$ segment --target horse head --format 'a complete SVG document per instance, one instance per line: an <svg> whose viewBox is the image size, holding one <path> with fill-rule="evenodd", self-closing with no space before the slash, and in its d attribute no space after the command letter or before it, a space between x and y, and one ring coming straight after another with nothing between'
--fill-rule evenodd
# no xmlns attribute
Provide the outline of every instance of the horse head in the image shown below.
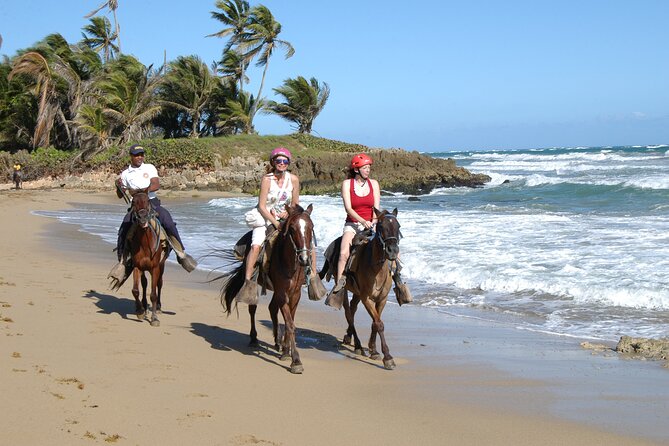
<svg viewBox="0 0 669 446"><path fill-rule="evenodd" d="M400 225L397 219L397 207L391 213L386 210L380 211L374 207L374 212L377 218L376 231L376 236L382 245L385 258L392 261L397 259L399 252L399 241L401 237L400 229Z"/></svg>
<svg viewBox="0 0 669 446"><path fill-rule="evenodd" d="M134 193L132 201L132 210L133 216L136 222L143 228L147 227L151 218L153 214L153 211L146 191L141 191Z"/></svg>
<svg viewBox="0 0 669 446"><path fill-rule="evenodd" d="M286 205L285 208L288 213L288 217L283 226L282 231L283 236L290 239L295 250L297 259L300 265L304 267L309 266L311 261L311 253L313 249L313 224L310 215L314 207L310 204L305 211L300 205L290 206Z"/></svg>

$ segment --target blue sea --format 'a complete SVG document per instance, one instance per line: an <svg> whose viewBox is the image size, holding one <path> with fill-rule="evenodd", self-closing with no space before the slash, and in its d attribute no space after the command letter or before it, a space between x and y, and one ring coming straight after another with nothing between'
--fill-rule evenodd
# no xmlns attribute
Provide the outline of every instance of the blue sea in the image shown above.
<svg viewBox="0 0 669 446"><path fill-rule="evenodd" d="M381 206L388 209L397 208L402 229L401 254L404 275L414 295L415 304L427 312L443 312L453 316L490 320L528 330L573 337L615 342L622 335L650 337L669 337L669 158L669 146L649 146L556 148L525 150L443 152L426 154L438 158L453 158L459 166L493 177L491 182L480 188L439 188L413 202L404 194L385 194ZM255 197L164 203L175 217L189 252L200 260L200 268L207 271L222 267L221 259L209 255L212 250L230 248L246 230L243 213L255 205ZM110 243L110 267L115 257L111 252L125 207L120 202L118 206L77 205L73 210L40 213L78 226ZM320 254L340 233L345 214L339 196L301 196L302 204L314 203L313 216ZM388 302L395 303L392 291Z"/></svg>

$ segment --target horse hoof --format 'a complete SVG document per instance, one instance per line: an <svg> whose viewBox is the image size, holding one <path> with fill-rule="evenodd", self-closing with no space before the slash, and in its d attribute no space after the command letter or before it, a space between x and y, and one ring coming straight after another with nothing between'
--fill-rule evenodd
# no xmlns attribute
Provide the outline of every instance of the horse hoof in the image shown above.
<svg viewBox="0 0 669 446"><path fill-rule="evenodd" d="M150 323L152 327L159 327L160 325L160 321L157 319L152 319Z"/></svg>
<svg viewBox="0 0 669 446"><path fill-rule="evenodd" d="M343 339L342 344L347 345L352 345L352 339L350 335L345 335Z"/></svg>
<svg viewBox="0 0 669 446"><path fill-rule="evenodd" d="M291 364L290 372L294 374L302 374L304 369L304 368L302 364L293 364L292 366Z"/></svg>
<svg viewBox="0 0 669 446"><path fill-rule="evenodd" d="M373 353L370 355L370 359L375 360L379 360L381 357L382 356L378 353Z"/></svg>
<svg viewBox="0 0 669 446"><path fill-rule="evenodd" d="M145 319L145 313L143 312L139 313L136 313L136 317L141 321Z"/></svg>
<svg viewBox="0 0 669 446"><path fill-rule="evenodd" d="M360 348L354 350L354 353L361 356L366 356L364 349Z"/></svg>
<svg viewBox="0 0 669 446"><path fill-rule="evenodd" d="M249 342L248 346L251 347L258 347L259 345L259 343L257 339L251 339Z"/></svg>
<svg viewBox="0 0 669 446"><path fill-rule="evenodd" d="M387 370L392 370L396 367L395 363L393 359L388 359L390 360L385 360L383 361L384 365L384 368Z"/></svg>
<svg viewBox="0 0 669 446"><path fill-rule="evenodd" d="M291 357L289 354L285 353L280 356L280 361L286 361L292 358Z"/></svg>

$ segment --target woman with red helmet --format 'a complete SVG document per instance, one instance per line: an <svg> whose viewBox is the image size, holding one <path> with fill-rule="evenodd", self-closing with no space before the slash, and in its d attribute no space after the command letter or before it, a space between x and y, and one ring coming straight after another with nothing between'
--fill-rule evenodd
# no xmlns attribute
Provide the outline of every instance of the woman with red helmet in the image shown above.
<svg viewBox="0 0 669 446"><path fill-rule="evenodd" d="M370 178L371 167L373 160L367 155L363 153L354 156L351 161L347 179L342 182L341 189L341 194L347 216L344 226L336 276L336 283L325 303L331 306L339 308L343 302L339 292L345 285L345 277L343 273L350 255L350 249L352 241L355 235L361 232L374 227L376 219L373 209L379 209L380 203L380 189L377 181Z"/></svg>

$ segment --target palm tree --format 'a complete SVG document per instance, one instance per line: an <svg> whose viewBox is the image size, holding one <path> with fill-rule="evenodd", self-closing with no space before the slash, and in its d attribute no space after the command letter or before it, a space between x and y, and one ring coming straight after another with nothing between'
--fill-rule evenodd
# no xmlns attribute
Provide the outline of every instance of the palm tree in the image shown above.
<svg viewBox="0 0 669 446"><path fill-rule="evenodd" d="M51 130L55 122L59 105L56 87L57 82L55 75L52 71L46 58L36 51L31 51L20 56L14 61L12 71L9 73L8 80L12 80L15 76L24 75L33 81L33 93L38 100L38 113L35 127L31 142L33 148L40 147L48 147L50 143Z"/></svg>
<svg viewBox="0 0 669 446"><path fill-rule="evenodd" d="M328 84L324 82L320 86L316 78L311 78L308 82L303 76L299 76L295 79L286 79L281 87L273 88L274 92L280 95L285 99L285 103L278 103L272 100L268 104L268 109L267 113L274 113L287 120L298 124L298 133L311 133L313 122L318 115L323 109L329 97L330 91Z"/></svg>
<svg viewBox="0 0 669 446"><path fill-rule="evenodd" d="M263 72L257 96L260 100L270 59L275 49L281 49L285 50L285 59L293 56L295 51L290 43L278 38L282 28L280 23L276 21L270 10L262 4L252 9L247 27L248 30L238 45L244 55L252 58L258 55L257 67L264 66ZM250 115L251 121L258 110L255 106L251 110Z"/></svg>
<svg viewBox="0 0 669 446"><path fill-rule="evenodd" d="M188 114L191 121L190 137L196 138L200 137L201 126L206 108L217 85L218 79L198 56L181 56L169 64L160 90L161 104L180 110Z"/></svg>
<svg viewBox="0 0 669 446"><path fill-rule="evenodd" d="M109 21L106 17L91 17L91 23L83 28L84 32L82 33L83 39L83 44L97 52L103 51L104 57L104 61L107 62L114 57L119 51L119 46L114 43L118 36L116 33L112 33L111 29L111 25Z"/></svg>
<svg viewBox="0 0 669 446"><path fill-rule="evenodd" d="M89 90L94 76L99 71L101 64L99 57L90 49L71 45L59 34L50 34L33 48L17 57L13 62L13 68L9 75L10 79L19 76L30 80L32 92L37 99L37 114L31 143L33 147L45 147L51 144L52 129L57 128L53 135L57 144L61 146L69 146L76 141L76 129L72 121Z"/></svg>
<svg viewBox="0 0 669 446"><path fill-rule="evenodd" d="M207 37L224 37L229 36L230 38L224 49L224 54L226 54L235 46L240 44L246 32L246 29L249 23L249 17L250 11L249 2L245 0L216 0L216 6L220 11L211 11L212 17L220 21L227 27L216 33L208 35ZM246 78L244 72L249 63L250 59L243 57L238 60L239 68L241 73L238 78L240 85L240 92L243 91L243 84Z"/></svg>
<svg viewBox="0 0 669 446"><path fill-rule="evenodd" d="M115 131L119 136L119 144L124 144L131 140L137 140L147 135L151 125L151 120L161 111L161 107L158 103L157 90L160 85L161 79L150 67L146 67L132 56L122 56L108 64L108 72L96 84L97 88L101 91L103 100L103 113L116 127Z"/></svg>
<svg viewBox="0 0 669 446"><path fill-rule="evenodd" d="M115 34L118 45L118 52L121 52L120 27L119 23L117 18L116 11L118 7L118 0L107 0L94 10L85 16L83 18L91 18L99 12L104 8L108 8L112 13L114 19L115 29Z"/></svg>
<svg viewBox="0 0 669 446"><path fill-rule="evenodd" d="M252 121L252 117L250 113L254 108L260 110L264 109L265 105L263 100L258 103L253 96L246 92L240 92L236 98L232 99L227 99L224 105L219 112L217 126L223 133L236 133L240 132L250 134L255 132Z"/></svg>
<svg viewBox="0 0 669 446"><path fill-rule="evenodd" d="M79 132L81 136L79 144L83 150L80 155L83 158L87 156L96 154L106 149L112 141L111 136L113 129L113 125L105 115L103 107L99 105L95 105L83 104L74 120L78 127Z"/></svg>
<svg viewBox="0 0 669 446"><path fill-rule="evenodd" d="M240 53L233 49L228 49L223 55L222 61L217 62L216 73L222 75L224 79L231 79L235 83L239 83L241 92L242 91L241 87L243 84L248 82L248 78L244 73L249 64L249 61L243 57Z"/></svg>

